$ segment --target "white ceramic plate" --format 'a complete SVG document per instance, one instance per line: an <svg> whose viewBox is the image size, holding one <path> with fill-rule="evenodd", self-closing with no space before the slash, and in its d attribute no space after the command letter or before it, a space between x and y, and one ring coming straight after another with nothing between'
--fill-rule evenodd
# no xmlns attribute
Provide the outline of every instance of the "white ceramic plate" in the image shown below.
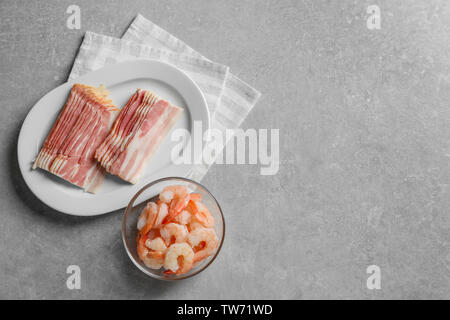
<svg viewBox="0 0 450 320"><path fill-rule="evenodd" d="M105 213L125 207L136 192L149 182L166 176L186 176L190 168L190 165L175 165L171 160L170 154L173 146L179 142L171 141L169 133L148 166L138 183L134 185L128 183L114 176L108 174L100 190L95 194L90 194L54 175L41 169L31 170L32 164L64 104L74 83L79 83L97 86L103 83L109 91L114 104L121 108L137 88L148 89L175 105L182 107L184 111L172 130L182 128L192 131L194 121L202 121L204 130L208 129L210 125L209 113L205 99L200 89L186 74L174 66L159 61L143 60L136 60L109 66L66 83L56 88L47 94L36 103L27 116L22 126L18 141L18 159L20 169L25 181L31 190L38 198L49 206L59 211L69 214L83 216L91 216Z"/></svg>

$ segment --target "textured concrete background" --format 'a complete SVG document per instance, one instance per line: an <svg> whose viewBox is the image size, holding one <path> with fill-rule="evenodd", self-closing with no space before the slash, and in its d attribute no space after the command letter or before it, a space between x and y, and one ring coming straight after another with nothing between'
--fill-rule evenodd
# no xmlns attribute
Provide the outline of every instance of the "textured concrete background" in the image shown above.
<svg viewBox="0 0 450 320"><path fill-rule="evenodd" d="M147 299L254 298L314 299L319 298L359 299L414 298L450 298L450 4L445 1L210 1L24 1L2 0L0 4L0 94L2 110L0 120L0 298L143 298ZM244 125L245 128L280 128L280 170L276 176L259 176L259 166L214 166L203 182L217 196L225 211L228 230L222 253L209 269L197 277L178 283L159 282L147 278L128 260L120 239L121 211L93 218L76 218L56 212L37 200L24 183L17 166L16 145L20 126L28 111L41 96L65 81L85 30L120 37L138 12L179 37L211 59L230 65L233 72L265 94ZM82 289L71 291L66 288L66 266L78 264L82 271ZM367 30L366 9L369 4L379 4L381 11L381 30ZM372 264L380 266L382 274L381 290L368 290L366 268ZM68 30L66 9L72 3L81 7L81 30Z"/></svg>

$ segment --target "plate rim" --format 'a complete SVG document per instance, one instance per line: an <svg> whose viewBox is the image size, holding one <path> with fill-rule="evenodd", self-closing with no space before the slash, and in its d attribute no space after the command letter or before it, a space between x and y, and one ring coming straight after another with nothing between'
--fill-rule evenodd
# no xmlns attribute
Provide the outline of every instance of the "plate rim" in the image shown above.
<svg viewBox="0 0 450 320"><path fill-rule="evenodd" d="M154 59L138 59L128 61L121 62L92 71L75 79L71 79L47 92L37 100L29 110L22 123L17 141L17 153L19 169L22 176L28 188L38 199L51 208L62 213L74 216L96 216L109 213L126 207L129 201L128 197L122 206L116 206L111 209L99 209L91 211L84 211L80 212L72 210L56 201L51 201L51 197L44 197L41 193L34 191L35 187L34 183L30 181L28 175L23 172L27 169L21 160L23 157L21 154L22 150L21 145L24 145L24 128L30 125L29 123L34 117L33 109L36 113L36 108L46 96L62 87L67 86L68 91L75 83L92 82L88 79L98 73L114 72L112 70L130 67L136 64L152 65L157 64L162 65L166 68L170 68L184 78L197 92L201 101L203 112L205 112L207 123L203 123L203 130L210 129L211 123L211 116L206 99L202 91L196 82L185 72L176 66L167 62ZM187 103L186 98L179 90L171 84L166 82L166 84L174 88L186 102L186 107L189 107ZM117 81L108 85L112 85L129 80L143 78L140 76ZM136 186L137 190L129 198L142 188L138 184L129 186ZM155 79L149 73L148 79ZM147 184L152 181L146 181L145 184ZM156 179L162 178L158 176Z"/></svg>

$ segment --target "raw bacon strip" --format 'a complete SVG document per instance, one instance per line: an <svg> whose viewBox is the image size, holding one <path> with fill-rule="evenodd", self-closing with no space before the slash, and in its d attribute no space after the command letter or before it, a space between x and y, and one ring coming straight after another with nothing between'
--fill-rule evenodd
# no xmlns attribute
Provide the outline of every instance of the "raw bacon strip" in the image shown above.
<svg viewBox="0 0 450 320"><path fill-rule="evenodd" d="M44 143L33 165L33 169L38 167L52 173L89 192L94 193L99 189L106 175L105 169L100 166L94 158L95 151L107 135L119 110L107 97L109 93L102 85L98 88L80 84L75 84L64 107Z"/></svg>
<svg viewBox="0 0 450 320"><path fill-rule="evenodd" d="M106 171L134 184L138 181L142 173L161 143L174 125L184 109L172 105L149 91L138 89L121 111L108 135L101 145L96 150L95 157Z"/></svg>

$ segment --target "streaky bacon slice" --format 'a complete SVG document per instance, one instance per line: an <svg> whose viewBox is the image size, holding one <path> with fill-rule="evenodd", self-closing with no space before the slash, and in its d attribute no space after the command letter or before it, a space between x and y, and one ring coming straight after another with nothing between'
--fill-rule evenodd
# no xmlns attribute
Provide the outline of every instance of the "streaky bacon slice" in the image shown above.
<svg viewBox="0 0 450 320"><path fill-rule="evenodd" d="M102 84L99 88L76 83L72 88L66 103L44 143L32 167L33 169L38 168L48 171L91 193L95 193L100 188L106 175L105 171L97 162L94 157L95 151L107 135L119 110L107 97L109 93Z"/></svg>
<svg viewBox="0 0 450 320"><path fill-rule="evenodd" d="M106 139L103 142L96 150L95 157L106 171L119 177L133 184L137 182L152 157L183 111L183 109L173 105L149 91L138 89L130 98L127 103L122 109Z"/></svg>

